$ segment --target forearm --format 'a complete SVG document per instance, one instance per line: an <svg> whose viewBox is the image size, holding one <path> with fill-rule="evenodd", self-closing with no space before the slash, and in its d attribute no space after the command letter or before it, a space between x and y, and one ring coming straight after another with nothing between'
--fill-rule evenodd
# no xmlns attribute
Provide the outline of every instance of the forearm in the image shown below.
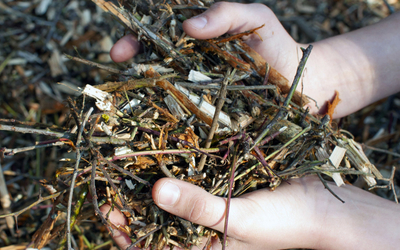
<svg viewBox="0 0 400 250"><path fill-rule="evenodd" d="M334 91L338 90L341 101L336 108L336 117L344 116L358 110L367 105L382 98L400 91L400 46L397 45L400 40L400 32L397 32L400 24L400 13L396 13L376 24L349 33L323 40L314 44L314 48L307 65L307 70L304 77L304 93L313 93L312 88L320 89L320 94L311 97L317 100L319 106L323 105L326 101L334 96Z"/></svg>
<svg viewBox="0 0 400 250"><path fill-rule="evenodd" d="M337 195L347 202L343 204L335 199L330 199L330 201L324 204L320 204L322 211L326 211L321 214L320 221L322 222L320 225L322 233L320 239L320 244L316 248L329 249L398 249L398 244L400 241L400 231L399 227L400 219L400 205L377 196L352 186L338 187L331 185L331 187Z"/></svg>

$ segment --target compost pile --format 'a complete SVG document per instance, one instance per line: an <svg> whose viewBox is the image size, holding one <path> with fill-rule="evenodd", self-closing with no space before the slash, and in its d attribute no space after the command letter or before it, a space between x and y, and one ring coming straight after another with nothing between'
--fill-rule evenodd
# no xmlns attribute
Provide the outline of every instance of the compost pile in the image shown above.
<svg viewBox="0 0 400 250"><path fill-rule="evenodd" d="M301 79L301 75L312 48L304 49L295 80L291 83L272 68L254 51L241 40L242 36L255 35L260 27L241 34L226 36L209 40L197 40L189 37L181 30L183 21L206 10L212 3L208 1L197 1L196 5L180 0L173 4L162 1L145 1L127 2L117 6L109 1L93 1L105 11L109 12L122 22L130 32L136 34L144 49L144 54L122 70L88 61L79 57L67 56L72 60L98 67L110 72L105 84L92 86L87 84L79 97L67 100L70 111L68 126L63 128L55 126L33 132L58 137L56 140L44 142L42 146L67 145L77 154L75 159L63 159L65 165L57 171L54 181L41 183L52 195L40 199L53 199L53 207L47 219L34 236L35 247L42 247L58 236L62 237L59 244L62 248L67 242L67 231L72 229L76 221L87 219L94 212L110 230L120 230L127 233L139 247L153 247L160 250L167 245L185 248L199 244L201 236L209 237L220 236L216 232L167 213L156 206L151 197L152 186L159 178L170 177L186 181L198 186L215 195L226 197L235 197L247 192L267 187L273 190L290 179L316 173L325 184L323 176L333 179L337 185L343 185L347 175L361 175L371 187L376 185L376 179L383 179L378 170L370 163L360 147L349 134L332 127L329 115L318 117L311 115L302 107L311 100L295 90ZM129 227L114 226L98 208L106 202L123 212L129 221ZM17 153L5 150L5 154ZM12 131L19 128L9 126Z"/></svg>

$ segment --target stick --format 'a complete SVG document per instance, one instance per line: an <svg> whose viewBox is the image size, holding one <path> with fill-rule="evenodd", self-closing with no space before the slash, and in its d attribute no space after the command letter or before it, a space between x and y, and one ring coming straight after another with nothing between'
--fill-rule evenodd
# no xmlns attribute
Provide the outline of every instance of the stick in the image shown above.
<svg viewBox="0 0 400 250"><path fill-rule="evenodd" d="M273 119L267 126L262 133L258 136L254 142L253 146L251 147L250 151L267 135L272 127L287 113L286 109L288 106L291 100L300 81L303 72L305 68L306 63L309 56L313 47L314 46L310 45L304 50L303 48L303 56L297 69L296 75L294 79L293 83L287 96L283 105L283 108L280 108L278 112Z"/></svg>
<svg viewBox="0 0 400 250"><path fill-rule="evenodd" d="M1 125L0 123L0 131L9 131L22 133L37 134L52 136L58 138L63 138L70 139L74 138L75 134L72 134L68 132L59 132L51 131L43 129L37 129L18 127L6 125ZM120 144L126 144L127 140L130 140L128 139L122 139L110 137L91 137L91 141L98 143Z"/></svg>
<svg viewBox="0 0 400 250"><path fill-rule="evenodd" d="M232 192L234 184L234 177L236 169L237 163L236 154L234 157L233 164L231 170L229 182L229 187L228 196L226 202L226 211L225 216L224 231L224 235L222 249L224 250L227 244L227 239L228 221L230 208L230 204L231 200Z"/></svg>
<svg viewBox="0 0 400 250"><path fill-rule="evenodd" d="M10 211L11 201L5 181L2 169L1 162L0 163L0 202L3 209L6 213L9 213ZM15 223L12 217L6 217L6 223L7 227L10 231L13 236L14 234L14 227Z"/></svg>
<svg viewBox="0 0 400 250"><path fill-rule="evenodd" d="M343 203L345 203L345 201L343 200L332 191L325 180L322 177L320 173L317 173L318 176L321 181L326 189L336 198Z"/></svg>
<svg viewBox="0 0 400 250"><path fill-rule="evenodd" d="M123 75L124 75L124 72L114 68L97 63L84 59L76 57L70 55L64 54L68 59L82 63L86 64L90 66L97 67L97 68L102 69L108 71L112 73Z"/></svg>
<svg viewBox="0 0 400 250"><path fill-rule="evenodd" d="M218 126L219 115L222 108L225 102L226 92L226 88L228 84L231 80L236 72L236 69L233 69L232 74L230 71L227 76L223 82L219 93L218 102L217 102L213 120L204 148L209 148L211 145L214 134ZM200 172L203 170L207 155L202 155L202 156L198 165L198 171Z"/></svg>
<svg viewBox="0 0 400 250"><path fill-rule="evenodd" d="M229 91L236 91L255 90L275 89L276 89L276 86L272 85L256 85L252 86L238 85L234 85L232 86L228 86L225 88ZM178 82L176 83L186 88L199 89L213 89L220 90L221 88L221 86L215 85L203 85L196 83Z"/></svg>
<svg viewBox="0 0 400 250"><path fill-rule="evenodd" d="M51 199L56 198L60 195L66 191L67 190L63 190L63 191L58 192L51 195L45 197L39 196L39 199L35 202L34 202L25 208L22 209L16 212L11 213L3 215L0 215L0 219L2 218L6 218L12 216L16 218L17 217L21 214L28 210L44 201Z"/></svg>
<svg viewBox="0 0 400 250"><path fill-rule="evenodd" d="M75 181L77 176L78 170L79 165L82 154L80 152L79 147L81 140L82 135L86 122L90 116L94 109L91 107L87 113L81 125L76 144L76 153L77 157L75 166L71 182L69 195L68 199L67 226L67 243L68 249L72 249L71 244L71 208L73 195L73 191L75 187ZM78 120L75 122L79 122Z"/></svg>
<svg viewBox="0 0 400 250"><path fill-rule="evenodd" d="M189 154L198 152L198 150L190 149L167 149L163 150L156 150L140 151L122 155L115 156L107 158L110 162L111 162L137 156L150 155L158 155L167 154L171 155L176 154ZM221 150L218 148L210 148L206 149L200 149L201 151L206 153L210 156L212 157L214 156L207 153L211 153L218 152Z"/></svg>

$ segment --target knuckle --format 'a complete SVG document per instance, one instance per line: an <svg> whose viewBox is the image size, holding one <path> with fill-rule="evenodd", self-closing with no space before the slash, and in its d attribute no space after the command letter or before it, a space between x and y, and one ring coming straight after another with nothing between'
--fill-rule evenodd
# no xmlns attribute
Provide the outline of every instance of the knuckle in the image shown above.
<svg viewBox="0 0 400 250"><path fill-rule="evenodd" d="M196 223L200 222L200 223L206 219L212 218L213 214L213 207L211 203L207 202L207 199L204 199L204 197L200 197L195 200L192 204L193 204L190 211L188 215L188 220L189 220Z"/></svg>
<svg viewBox="0 0 400 250"><path fill-rule="evenodd" d="M272 10L270 8L263 4L258 3L254 3L250 4L250 5L252 9L253 8L258 11L265 14L272 14L274 15Z"/></svg>
<svg viewBox="0 0 400 250"><path fill-rule="evenodd" d="M212 5L211 8L212 10L216 10L218 11L223 10L227 7L231 5L231 3L220 1L222 2L218 2Z"/></svg>

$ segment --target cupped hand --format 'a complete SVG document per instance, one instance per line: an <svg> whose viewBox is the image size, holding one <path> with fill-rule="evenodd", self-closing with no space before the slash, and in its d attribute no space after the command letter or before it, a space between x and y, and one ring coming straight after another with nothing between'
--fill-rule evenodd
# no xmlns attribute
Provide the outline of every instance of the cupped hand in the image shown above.
<svg viewBox="0 0 400 250"><path fill-rule="evenodd" d="M228 249L283 249L296 247L311 248L319 245L320 223L323 219L316 210L324 210L324 202L334 200L324 189L319 179L311 176L306 178L291 180L290 185L285 183L272 192L267 189L263 189L240 196L231 200L228 228ZM198 224L223 232L225 217L226 199L215 196L198 187L186 182L171 178L165 178L156 182L153 188L153 198L157 206L170 213ZM122 249L126 249L131 243L130 239L122 232L116 232L113 238ZM125 222L123 214L116 210L110 214L110 221L122 226ZM212 249L220 249L223 245L215 239L212 243ZM102 206L102 211L108 211L109 207Z"/></svg>
<svg viewBox="0 0 400 250"><path fill-rule="evenodd" d="M208 39L220 36L226 33L233 34L243 32L265 25L265 26L257 31L258 35L255 34L245 37L246 43L258 52L268 63L291 81L295 74L298 63L298 54L300 50L300 45L293 40L283 27L272 11L264 5L260 4L242 4L236 3L218 2L210 7L207 11L183 22L183 29L188 35L197 39ZM139 44L133 35L127 35L119 40L113 47L110 52L111 58L116 62L122 62L131 58L139 52Z"/></svg>

